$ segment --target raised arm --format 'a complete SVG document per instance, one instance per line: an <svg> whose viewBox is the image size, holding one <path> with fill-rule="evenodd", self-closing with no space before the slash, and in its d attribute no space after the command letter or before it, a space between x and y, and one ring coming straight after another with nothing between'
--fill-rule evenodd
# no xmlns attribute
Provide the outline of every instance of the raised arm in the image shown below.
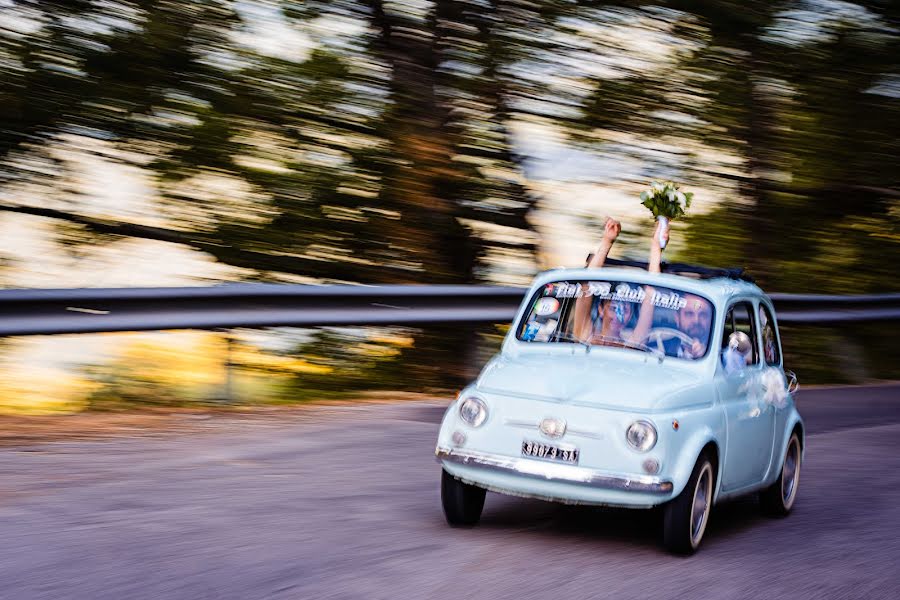
<svg viewBox="0 0 900 600"><path fill-rule="evenodd" d="M654 312L653 297L655 293L655 289L650 286L644 286L645 297L643 299L639 317L634 329L631 339L636 342L644 340L652 325ZM655 273L661 273L661 259L662 249L660 246L659 236L661 223L657 222L651 241L651 246L648 264L648 272ZM662 235L668 241L668 225Z"/></svg>
<svg viewBox="0 0 900 600"><path fill-rule="evenodd" d="M621 224L614 219L608 218L605 224L603 239L588 263L586 268L601 268L604 264L607 257L613 245L621 230ZM591 335L590 309L593 297L588 296L577 299L574 310L574 336L587 341Z"/></svg>
<svg viewBox="0 0 900 600"><path fill-rule="evenodd" d="M652 273L661 273L660 269L662 249L660 246L659 238L661 223L657 221L651 241L650 253L648 263L648 271ZM669 228L667 224L662 235L665 240L668 240L669 236Z"/></svg>

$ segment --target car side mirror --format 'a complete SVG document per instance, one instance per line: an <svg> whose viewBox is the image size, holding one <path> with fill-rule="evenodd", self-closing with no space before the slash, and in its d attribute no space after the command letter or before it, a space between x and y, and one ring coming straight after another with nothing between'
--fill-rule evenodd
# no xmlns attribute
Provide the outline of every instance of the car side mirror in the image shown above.
<svg viewBox="0 0 900 600"><path fill-rule="evenodd" d="M798 379L796 375L793 371L785 371L785 377L787 381L787 389L788 393L792 395L796 393L799 389L799 384Z"/></svg>

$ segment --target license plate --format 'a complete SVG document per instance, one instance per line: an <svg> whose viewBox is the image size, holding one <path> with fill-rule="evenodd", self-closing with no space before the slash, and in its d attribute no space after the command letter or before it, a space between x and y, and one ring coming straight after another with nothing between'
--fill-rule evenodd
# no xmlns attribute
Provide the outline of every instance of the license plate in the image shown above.
<svg viewBox="0 0 900 600"><path fill-rule="evenodd" d="M566 463L577 463L579 452L577 448L571 447L560 447L549 444L525 440L522 444L522 454L525 456L558 461Z"/></svg>

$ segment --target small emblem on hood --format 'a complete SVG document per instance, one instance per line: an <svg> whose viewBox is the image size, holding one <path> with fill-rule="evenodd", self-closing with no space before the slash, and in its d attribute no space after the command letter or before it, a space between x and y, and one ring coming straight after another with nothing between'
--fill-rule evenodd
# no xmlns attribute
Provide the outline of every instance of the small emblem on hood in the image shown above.
<svg viewBox="0 0 900 600"><path fill-rule="evenodd" d="M564 420L553 418L543 418L539 424L539 428L542 434L550 438L560 438L565 434L566 428L566 423Z"/></svg>

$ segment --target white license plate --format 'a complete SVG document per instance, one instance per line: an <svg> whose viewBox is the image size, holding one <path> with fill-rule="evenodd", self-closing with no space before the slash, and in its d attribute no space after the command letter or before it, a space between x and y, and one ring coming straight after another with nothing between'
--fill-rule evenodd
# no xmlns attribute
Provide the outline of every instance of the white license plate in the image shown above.
<svg viewBox="0 0 900 600"><path fill-rule="evenodd" d="M579 452L577 448L571 447L561 447L550 444L525 440L522 444L522 455L530 457L552 460L573 464L578 462Z"/></svg>

